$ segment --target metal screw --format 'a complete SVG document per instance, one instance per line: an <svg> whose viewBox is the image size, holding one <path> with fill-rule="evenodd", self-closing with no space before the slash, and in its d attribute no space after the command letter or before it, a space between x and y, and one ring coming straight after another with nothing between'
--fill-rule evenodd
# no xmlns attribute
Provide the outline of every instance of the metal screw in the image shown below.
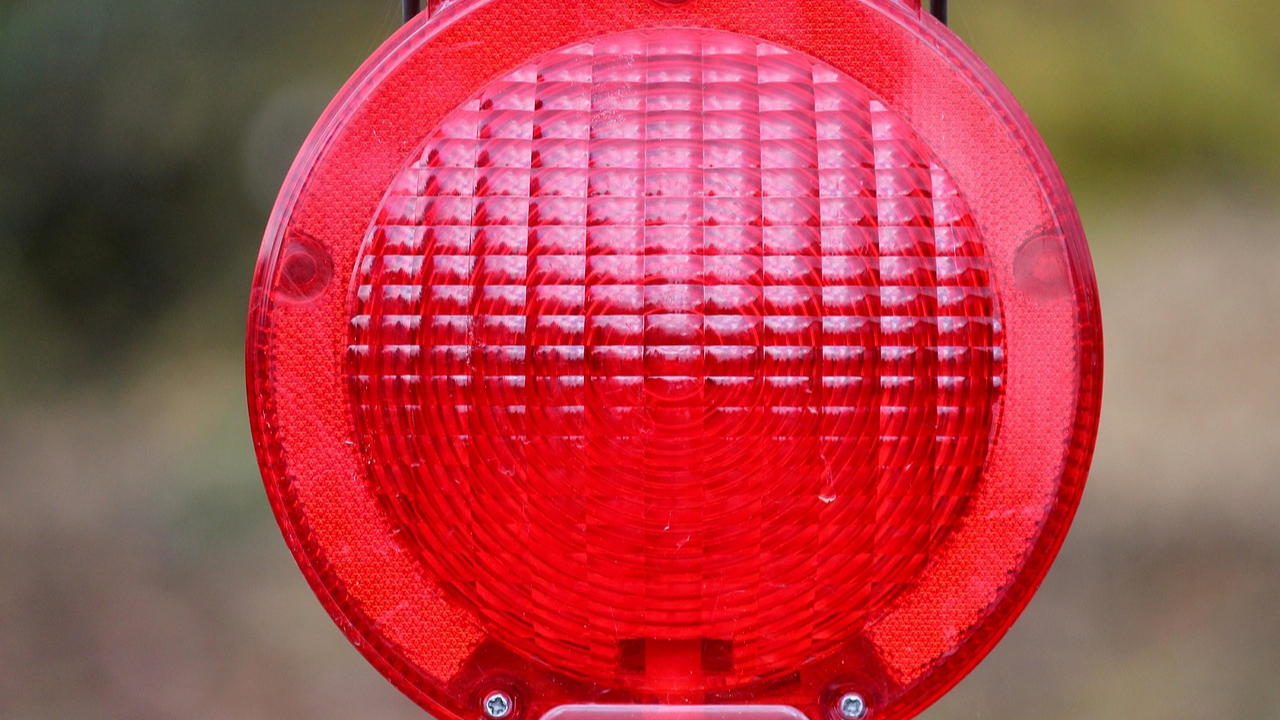
<svg viewBox="0 0 1280 720"><path fill-rule="evenodd" d="M484 707L485 715L493 720L500 720L507 717L511 714L513 707L513 701L509 695L501 691L495 691L486 696L483 703Z"/></svg>
<svg viewBox="0 0 1280 720"><path fill-rule="evenodd" d="M852 691L841 696L837 702L837 708L839 716L845 720L860 720L866 716L867 712L867 706L862 696Z"/></svg>

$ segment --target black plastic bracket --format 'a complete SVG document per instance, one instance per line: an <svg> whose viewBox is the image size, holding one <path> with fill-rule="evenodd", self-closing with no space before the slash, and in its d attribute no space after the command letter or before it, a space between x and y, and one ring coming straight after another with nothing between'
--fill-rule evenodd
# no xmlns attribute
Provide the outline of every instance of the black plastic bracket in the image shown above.
<svg viewBox="0 0 1280 720"><path fill-rule="evenodd" d="M930 0L930 11L933 16L945 25L948 23L948 0Z"/></svg>
<svg viewBox="0 0 1280 720"><path fill-rule="evenodd" d="M402 0L403 18L404 23L407 23L419 14L422 10L422 4L421 0Z"/></svg>
<svg viewBox="0 0 1280 720"><path fill-rule="evenodd" d="M407 23L422 12L422 0L402 0L403 17L403 21ZM948 21L948 0L930 0L930 13L941 22L945 25Z"/></svg>

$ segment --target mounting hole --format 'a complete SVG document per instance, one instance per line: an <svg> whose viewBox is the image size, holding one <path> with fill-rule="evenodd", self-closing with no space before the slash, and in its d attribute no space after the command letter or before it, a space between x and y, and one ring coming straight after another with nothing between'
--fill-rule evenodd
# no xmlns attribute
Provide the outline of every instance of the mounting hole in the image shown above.
<svg viewBox="0 0 1280 720"><path fill-rule="evenodd" d="M295 302L306 302L314 299L323 293L331 283L334 271L333 262L326 248L317 240L307 235L298 234L287 241L282 253L277 285L281 296Z"/></svg>

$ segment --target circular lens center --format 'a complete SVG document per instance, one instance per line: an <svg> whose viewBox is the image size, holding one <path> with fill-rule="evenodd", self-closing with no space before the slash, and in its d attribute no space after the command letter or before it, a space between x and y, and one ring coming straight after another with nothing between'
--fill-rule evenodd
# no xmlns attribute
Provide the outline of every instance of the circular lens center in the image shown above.
<svg viewBox="0 0 1280 720"><path fill-rule="evenodd" d="M503 644L521 655L593 683L653 691L727 687L786 674L851 642L920 577L958 522L981 477L1000 392L1003 339L981 237L955 184L911 128L859 83L808 56L745 36L702 30L657 30L612 35L552 52L501 77L448 116L392 185L363 248L353 293L348 372L357 433L380 498L431 577Z"/></svg>

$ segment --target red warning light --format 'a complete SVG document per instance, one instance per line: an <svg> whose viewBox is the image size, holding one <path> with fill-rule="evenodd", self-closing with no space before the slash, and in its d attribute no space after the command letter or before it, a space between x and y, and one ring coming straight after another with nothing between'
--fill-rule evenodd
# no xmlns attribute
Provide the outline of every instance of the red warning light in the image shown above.
<svg viewBox="0 0 1280 720"><path fill-rule="evenodd" d="M349 84L308 142L277 207L258 267L249 326L249 404L266 485L287 540L321 600L367 658L438 718L644 717L657 713L744 720L906 718L927 706L973 667L1008 628L1047 570L1079 500L1097 427L1101 354L1096 292L1084 239L1065 187L1033 129L991 74L938 23L894 2L661 4L494 1L456 4L397 35Z"/></svg>

